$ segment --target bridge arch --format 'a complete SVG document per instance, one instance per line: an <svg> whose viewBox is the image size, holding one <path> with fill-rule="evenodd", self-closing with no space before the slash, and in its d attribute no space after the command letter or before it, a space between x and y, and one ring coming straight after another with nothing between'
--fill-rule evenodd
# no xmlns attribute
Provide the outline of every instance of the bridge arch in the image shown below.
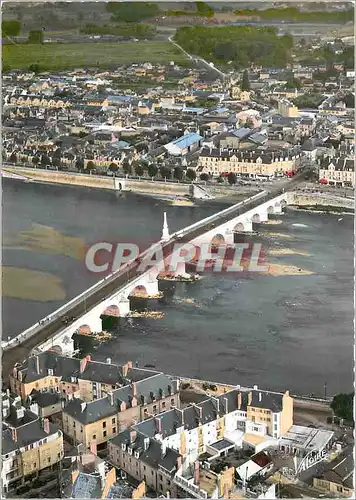
<svg viewBox="0 0 356 500"><path fill-rule="evenodd" d="M255 223L259 223L261 222L261 218L259 214L257 213L255 213L252 217L252 222Z"/></svg>
<svg viewBox="0 0 356 500"><path fill-rule="evenodd" d="M244 232L245 228L245 227L244 223L240 222L239 222L234 226L233 231L234 232Z"/></svg>
<svg viewBox="0 0 356 500"><path fill-rule="evenodd" d="M63 350L61 346L57 344L55 345L49 349L49 352L53 352L60 356L63 355Z"/></svg>
<svg viewBox="0 0 356 500"><path fill-rule="evenodd" d="M78 332L81 335L90 335L92 332L90 326L86 324L84 324L80 326L79 325Z"/></svg>
<svg viewBox="0 0 356 500"><path fill-rule="evenodd" d="M287 201L283 199L281 200L280 201L280 205L282 208L286 206L287 206Z"/></svg>
<svg viewBox="0 0 356 500"><path fill-rule="evenodd" d="M146 298L148 294L147 291L146 287L143 285L138 285L132 289L129 293L128 297L145 298Z"/></svg>
<svg viewBox="0 0 356 500"><path fill-rule="evenodd" d="M118 306L116 305L109 305L104 311L102 315L104 316L115 317L120 317L120 310Z"/></svg>
<svg viewBox="0 0 356 500"><path fill-rule="evenodd" d="M270 205L272 206L268 206L267 209L267 213L270 214L274 214L275 208L274 210L274 206Z"/></svg>

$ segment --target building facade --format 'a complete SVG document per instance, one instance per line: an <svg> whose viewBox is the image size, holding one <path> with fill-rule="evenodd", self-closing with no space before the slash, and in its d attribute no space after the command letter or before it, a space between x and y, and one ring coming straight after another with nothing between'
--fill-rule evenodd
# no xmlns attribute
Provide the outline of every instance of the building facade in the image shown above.
<svg viewBox="0 0 356 500"><path fill-rule="evenodd" d="M322 159L320 163L319 176L319 181L324 184L328 184L334 186L351 187L355 187L355 175L354 160L349 158L326 158Z"/></svg>
<svg viewBox="0 0 356 500"><path fill-rule="evenodd" d="M286 151L275 151L271 152L267 150L246 151L214 149L203 149L199 157L196 169L197 173L206 173L214 177L218 177L224 174L233 173L252 178L283 176L286 172L290 172L296 169L300 160L299 154L288 155Z"/></svg>

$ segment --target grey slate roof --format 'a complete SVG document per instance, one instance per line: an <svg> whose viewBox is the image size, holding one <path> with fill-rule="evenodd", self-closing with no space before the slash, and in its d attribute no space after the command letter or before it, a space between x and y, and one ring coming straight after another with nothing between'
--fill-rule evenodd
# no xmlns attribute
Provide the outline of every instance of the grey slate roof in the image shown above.
<svg viewBox="0 0 356 500"><path fill-rule="evenodd" d="M144 443L145 436L138 431L134 442L130 444L130 429L123 431L111 440L110 443L116 446L120 447L122 443L125 443L128 447L129 443L133 451L133 452L138 451L140 454L139 459L151 467L157 469L160 464L163 467L167 470L173 473L175 471L178 458L181 456L177 451L167 447L165 455L163 457L161 445L157 440L150 439L146 451Z"/></svg>
<svg viewBox="0 0 356 500"><path fill-rule="evenodd" d="M71 498L101 498L101 480L99 475L96 476L82 472L79 473L72 488Z"/></svg>

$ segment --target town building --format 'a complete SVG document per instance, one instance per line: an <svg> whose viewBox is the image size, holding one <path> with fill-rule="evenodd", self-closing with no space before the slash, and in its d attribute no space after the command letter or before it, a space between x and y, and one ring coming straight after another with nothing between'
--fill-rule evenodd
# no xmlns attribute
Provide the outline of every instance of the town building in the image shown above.
<svg viewBox="0 0 356 500"><path fill-rule="evenodd" d="M171 408L180 406L179 395L179 384L164 374L158 373L148 378L136 381L110 392L104 397L97 398L91 401L85 401L79 398L72 398L63 409L63 430L66 437L74 443L83 443L86 447L90 447L91 442L95 441L98 447L104 448L108 440L123 430L154 415L165 411Z"/></svg>
<svg viewBox="0 0 356 500"><path fill-rule="evenodd" d="M183 409L175 408L133 426L120 433L108 443L110 461L138 480L146 480L152 475L156 484L158 478L157 492L175 494L177 488L191 493L200 490L194 477L195 464L201 455L222 456L231 449L247 447L255 451L260 451L265 447L277 444L280 437L287 433L293 424L293 400L287 391L284 395L273 394L256 389L246 392L236 389L216 397L211 397L201 403L191 405ZM152 456L156 456L156 463L153 471L147 469L148 456L152 461ZM167 463L163 460L168 456Z"/></svg>
<svg viewBox="0 0 356 500"><path fill-rule="evenodd" d="M23 407L19 396L13 396L8 393L2 395L2 419L3 423L2 434L2 467L1 476L3 491L15 490L29 483L40 476L51 472L56 473L63 456L63 434L59 429L49 422L47 418L41 419L32 412Z"/></svg>
<svg viewBox="0 0 356 500"><path fill-rule="evenodd" d="M299 154L281 150L273 151L260 149L252 150L237 150L205 148L200 153L196 170L198 174L206 173L213 177L217 177L232 172L246 177L255 178L270 178L278 176L282 176L287 172L292 172L298 168L300 158Z"/></svg>
<svg viewBox="0 0 356 500"><path fill-rule="evenodd" d="M298 107L293 104L293 103L286 99L280 99L278 102L278 113L287 118L296 117L300 116L299 115L298 111Z"/></svg>
<svg viewBox="0 0 356 500"><path fill-rule="evenodd" d="M343 454L331 462L321 474L313 478L313 487L323 493L327 495L338 497L354 498L355 494L354 485L354 458L352 453Z"/></svg>
<svg viewBox="0 0 356 500"><path fill-rule="evenodd" d="M323 184L327 184L333 186L351 187L355 187L355 175L354 160L350 158L345 157L335 158L325 157L320 161L319 174L319 182Z"/></svg>

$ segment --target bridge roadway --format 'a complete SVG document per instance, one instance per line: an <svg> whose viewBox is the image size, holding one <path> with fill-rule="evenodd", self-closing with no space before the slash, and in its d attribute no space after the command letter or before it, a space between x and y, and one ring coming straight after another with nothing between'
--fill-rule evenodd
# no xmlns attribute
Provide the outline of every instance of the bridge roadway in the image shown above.
<svg viewBox="0 0 356 500"><path fill-rule="evenodd" d="M84 312L97 305L103 300L113 294L119 288L131 280L137 277L138 262L133 262L118 271L93 287L94 289L87 297L85 293L70 302L51 315L51 319L43 325L38 325L34 330L32 335L22 342L7 349L3 348L2 365L2 377L5 382L15 363L24 359L32 349L58 332L63 326L63 317L70 317L76 319ZM196 223L177 232L184 235L178 242L188 242L212 229L218 224L223 224L232 218L242 214L283 193L284 189L274 189L265 191L203 220L200 224ZM174 233L163 247L163 256L167 256L172 252L173 246L177 241ZM288 191L293 190L296 184L304 180L302 171L287 183Z"/></svg>

